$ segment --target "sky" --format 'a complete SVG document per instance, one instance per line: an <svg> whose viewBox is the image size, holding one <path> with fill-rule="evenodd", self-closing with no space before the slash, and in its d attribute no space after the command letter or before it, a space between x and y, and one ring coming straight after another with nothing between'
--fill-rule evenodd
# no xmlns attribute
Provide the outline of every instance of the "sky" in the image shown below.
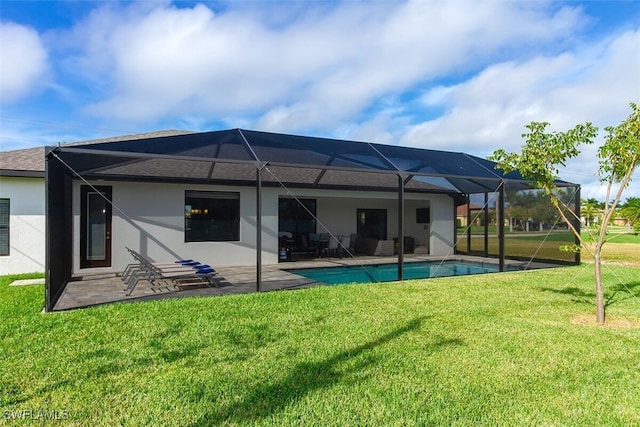
<svg viewBox="0 0 640 427"><path fill-rule="evenodd" d="M589 121L600 128L598 140L560 170L561 179L582 184L582 197L605 200L605 187L598 182L596 149L603 141L605 126L617 125L631 113L630 102L640 103L640 0L564 1L529 0L341 1L230 1L208 2L176 1L0 1L0 150L8 150L167 129L203 131L237 128L373 142L461 152L485 158L498 149L520 151L528 122L549 122L550 131L564 131ZM640 171L636 171L624 197L640 196Z"/></svg>

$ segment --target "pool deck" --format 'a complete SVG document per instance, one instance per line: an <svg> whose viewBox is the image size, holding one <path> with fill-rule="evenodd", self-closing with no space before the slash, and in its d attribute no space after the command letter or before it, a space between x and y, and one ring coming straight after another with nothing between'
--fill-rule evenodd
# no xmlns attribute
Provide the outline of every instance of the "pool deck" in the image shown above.
<svg viewBox="0 0 640 427"><path fill-rule="evenodd" d="M119 302L129 302L188 297L216 296L251 293L257 292L256 265L251 266L216 267L217 274L214 285L199 284L195 285L178 285L170 283L155 286L147 281L140 281L131 294L127 295L119 273L107 273L76 276L69 282L55 306L53 311L61 311ZM346 258L316 259L282 263L275 265L263 265L261 277L261 291L291 290L325 285L325 284L285 271L289 269L367 265L397 262L397 256L384 257L360 256L355 258ZM408 254L404 256L404 263L424 261L441 261L446 257L436 256ZM497 264L498 260L480 257L456 255L447 257L446 260L460 260L480 262L487 264ZM537 263L530 263L528 269L548 268L555 265ZM528 263L517 261L505 260L505 264L524 267Z"/></svg>

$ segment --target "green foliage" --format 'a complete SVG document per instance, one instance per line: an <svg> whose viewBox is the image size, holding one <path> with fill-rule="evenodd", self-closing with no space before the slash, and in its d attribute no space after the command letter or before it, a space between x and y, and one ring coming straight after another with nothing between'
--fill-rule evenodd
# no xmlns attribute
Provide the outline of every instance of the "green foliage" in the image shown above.
<svg viewBox="0 0 640 427"><path fill-rule="evenodd" d="M581 201L581 205L586 205L591 206L597 209L604 209L605 207L605 203L597 200L598 199L593 198L589 198Z"/></svg>
<svg viewBox="0 0 640 427"><path fill-rule="evenodd" d="M610 126L605 128L607 134L605 137L605 143L598 149L598 155L600 159L599 168L599 173L601 182L606 183L613 182L628 185L628 180L625 184L625 178L629 177L640 161L640 108L636 103L631 103L632 112L627 119L615 127Z"/></svg>
<svg viewBox="0 0 640 427"><path fill-rule="evenodd" d="M592 294L584 265L568 268L380 284L325 287L304 290L206 298L190 298L109 305L61 313L42 314L43 286L8 287L9 278L0 277L0 349L0 413L9 415L27 411L57 411L69 417L61 423L4 418L6 425L179 426L220 425L252 426L317 425L640 425L640 402L637 395L640 373L639 328L602 328L573 323L587 312ZM640 269L612 266L605 279L623 283L611 287L606 297L612 317L631 322L640 321L640 306L630 292L640 293Z"/></svg>
<svg viewBox="0 0 640 427"><path fill-rule="evenodd" d="M599 217L600 211L602 209L604 209L604 202L601 208L601 203L594 199L589 199L585 201L581 201L581 215L585 218L587 227L588 226L593 223L595 219Z"/></svg>
<svg viewBox="0 0 640 427"><path fill-rule="evenodd" d="M524 191L509 191L505 200L508 205L508 216L520 224L520 227L531 218L537 223L544 223L551 224L556 223L558 216L556 209L545 192L538 190L528 190ZM558 189L559 197L568 198L564 189Z"/></svg>
<svg viewBox="0 0 640 427"><path fill-rule="evenodd" d="M559 250L563 252L574 253L580 253L581 248L580 245L573 244L571 245L561 245L559 248Z"/></svg>
<svg viewBox="0 0 640 427"><path fill-rule="evenodd" d="M489 159L498 163L498 167L506 173L518 171L524 179L534 182L538 188L542 188L550 192L556 188L555 182L558 178L559 165L564 166L567 160L576 157L580 152L578 148L579 144L591 144L597 134L598 128L589 123L581 124L566 132L546 132L549 122L534 122L526 126L530 132L522 135L527 142L522 148L521 153L508 153L502 149L497 149Z"/></svg>
<svg viewBox="0 0 640 427"><path fill-rule="evenodd" d="M627 199L625 204L621 207L620 211L621 215L629 221L633 226L636 233L640 232L640 197L631 197Z"/></svg>
<svg viewBox="0 0 640 427"><path fill-rule="evenodd" d="M578 146L583 143L592 144L598 129L589 123L579 125L565 132L557 132L549 133L545 131L548 123L533 122L525 127L531 131L522 135L527 140L520 153L508 153L501 149L495 151L490 159L498 162L496 167L506 172L518 171L525 178L544 190L576 236L585 246L579 231L566 216L570 211L556 194L557 187L555 182L559 165L564 165L567 160L579 154ZM632 113L616 127L606 127L607 134L603 145L598 149L600 182L607 184L605 206L598 230L593 236L595 243L593 251L589 250L595 261L596 303L596 316L599 323L604 323L604 301L601 274L601 259L602 247L606 240L606 229L615 212L623 191L628 186L633 172L639 163L640 147L640 108L631 102ZM620 184L613 200L609 203L614 184Z"/></svg>
<svg viewBox="0 0 640 427"><path fill-rule="evenodd" d="M580 152L578 148L579 144L592 144L597 134L598 128L589 123L580 124L565 132L546 132L549 122L532 122L526 126L530 132L521 135L527 140L520 153L508 153L502 149L497 149L489 159L497 163L496 168L503 170L505 174L516 171L525 179L531 181L536 187L544 190L545 194L549 197L552 204L577 237L580 233L572 224L567 215L572 211L568 209L560 191L556 184L560 165L564 166L568 160L577 156Z"/></svg>

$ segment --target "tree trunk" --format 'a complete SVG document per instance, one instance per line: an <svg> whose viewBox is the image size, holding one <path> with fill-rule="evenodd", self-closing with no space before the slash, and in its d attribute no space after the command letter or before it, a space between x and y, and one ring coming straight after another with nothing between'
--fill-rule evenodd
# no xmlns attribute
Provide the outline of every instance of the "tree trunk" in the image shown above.
<svg viewBox="0 0 640 427"><path fill-rule="evenodd" d="M596 247L596 251L594 255L595 267L596 296L596 319L597 323L603 325L605 322L605 307L603 286L602 282L601 249L598 247Z"/></svg>

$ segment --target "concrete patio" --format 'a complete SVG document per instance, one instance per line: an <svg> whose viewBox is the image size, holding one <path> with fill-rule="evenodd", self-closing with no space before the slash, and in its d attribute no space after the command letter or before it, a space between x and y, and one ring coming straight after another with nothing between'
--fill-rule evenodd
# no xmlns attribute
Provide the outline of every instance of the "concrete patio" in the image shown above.
<svg viewBox="0 0 640 427"><path fill-rule="evenodd" d="M216 296L257 292L255 266L236 266L234 267L216 267L217 274L214 286L203 284L176 285L168 282L154 285L146 281L140 281L131 294L126 296L123 282L119 274L110 273L75 276L73 281L69 282L55 306L53 311L60 311L118 302L128 302L199 296ZM325 285L325 284L285 271L294 268L311 268L392 263L398 261L396 256L378 257L366 257L347 258L317 259L262 266L262 291L290 290ZM445 258L449 260L462 260L489 263L497 263L496 259L456 255ZM432 261L441 261L443 257L423 255L405 255L405 262ZM535 263L527 267L531 269L550 267L548 264ZM507 265L525 265L523 262L506 260Z"/></svg>

